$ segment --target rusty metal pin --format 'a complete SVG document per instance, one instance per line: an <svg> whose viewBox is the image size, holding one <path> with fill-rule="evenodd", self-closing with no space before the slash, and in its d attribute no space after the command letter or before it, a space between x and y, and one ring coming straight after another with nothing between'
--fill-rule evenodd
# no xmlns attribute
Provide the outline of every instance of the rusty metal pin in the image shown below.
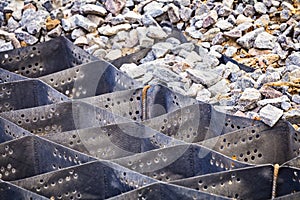
<svg viewBox="0 0 300 200"><path fill-rule="evenodd" d="M276 189L278 176L279 168L280 167L279 164L275 164L274 167L273 179L272 194L272 199L274 199L276 195Z"/></svg>
<svg viewBox="0 0 300 200"><path fill-rule="evenodd" d="M148 89L152 86L148 85L144 87L142 91L142 120L146 120L147 117L146 116L147 112L146 114L146 109L147 93Z"/></svg>

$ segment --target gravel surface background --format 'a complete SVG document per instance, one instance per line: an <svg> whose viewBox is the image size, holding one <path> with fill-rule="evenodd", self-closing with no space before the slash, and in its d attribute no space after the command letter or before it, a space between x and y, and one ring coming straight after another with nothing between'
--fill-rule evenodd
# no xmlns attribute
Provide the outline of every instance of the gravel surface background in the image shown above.
<svg viewBox="0 0 300 200"><path fill-rule="evenodd" d="M74 43L96 57L109 61L113 61L123 56L138 52L144 57L134 63L127 63L120 66L121 70L137 80L147 84L161 83L180 93L204 102L211 103L228 112L241 116L260 119L272 127L281 118L288 119L300 131L300 0L287 1L265 0L261 1L249 0L200 1L184 0L97 0L36 0L32 1L24 0L1 0L0 5L0 51L4 51L40 43L62 35L69 37ZM236 63L223 61L232 59L249 67L244 68ZM184 34L188 40L183 40L180 34ZM174 30L178 30L178 34L172 35Z"/></svg>

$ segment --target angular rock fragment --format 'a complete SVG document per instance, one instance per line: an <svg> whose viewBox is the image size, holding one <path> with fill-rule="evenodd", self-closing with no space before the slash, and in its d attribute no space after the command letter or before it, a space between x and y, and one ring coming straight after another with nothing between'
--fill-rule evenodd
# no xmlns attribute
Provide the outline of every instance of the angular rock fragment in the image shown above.
<svg viewBox="0 0 300 200"><path fill-rule="evenodd" d="M222 30L229 30L233 28L233 25L226 20L219 20L215 25Z"/></svg>
<svg viewBox="0 0 300 200"><path fill-rule="evenodd" d="M153 76L167 83L170 82L176 81L175 82L182 80L181 79L181 77L177 74L167 68L163 67L155 67L153 71Z"/></svg>
<svg viewBox="0 0 300 200"><path fill-rule="evenodd" d="M218 15L222 17L225 17L230 15L233 11L233 10L226 6L224 6L220 8L218 12Z"/></svg>
<svg viewBox="0 0 300 200"><path fill-rule="evenodd" d="M110 61L114 60L121 57L122 55L122 51L119 49L114 49L116 50L112 50L106 54L105 59L109 60Z"/></svg>
<svg viewBox="0 0 300 200"><path fill-rule="evenodd" d="M292 96L292 101L298 104L300 104L300 95L299 95L296 94Z"/></svg>
<svg viewBox="0 0 300 200"><path fill-rule="evenodd" d="M48 31L48 36L53 37L57 37L61 35L62 31L62 28L59 24L57 27L53 29L49 32Z"/></svg>
<svg viewBox="0 0 300 200"><path fill-rule="evenodd" d="M287 112L285 113L284 114L283 118L287 120L293 124L299 124L300 120L300 110L298 109L292 109Z"/></svg>
<svg viewBox="0 0 300 200"><path fill-rule="evenodd" d="M202 38L203 34L198 30L197 30L195 26L191 26L185 29L187 30L185 30L187 33L189 35L193 38L198 39Z"/></svg>
<svg viewBox="0 0 300 200"><path fill-rule="evenodd" d="M124 72L130 76L131 77L137 79L135 78L139 78L146 74L146 69L138 66L136 64L132 63L130 64L123 64L120 68L120 70Z"/></svg>
<svg viewBox="0 0 300 200"><path fill-rule="evenodd" d="M7 28L8 26L9 31L13 32L14 31L21 26L20 25L16 20L15 21L13 17L12 17L10 18L9 19L7 23Z"/></svg>
<svg viewBox="0 0 300 200"><path fill-rule="evenodd" d="M0 52L6 51L14 49L14 45L13 47L11 40L10 42L6 42L2 44L0 44Z"/></svg>
<svg viewBox="0 0 300 200"><path fill-rule="evenodd" d="M167 37L168 36L166 32L160 27L154 26L150 26L147 30L147 31L146 35L151 38L156 39L163 39Z"/></svg>
<svg viewBox="0 0 300 200"><path fill-rule="evenodd" d="M190 20L193 10L189 8L185 7L183 7L179 10L180 16L180 17L184 22L188 22L186 21Z"/></svg>
<svg viewBox="0 0 300 200"><path fill-rule="evenodd" d="M103 35L110 36L115 35L119 32L124 30L128 30L132 27L131 26L130 24L119 24L121 25L112 26L108 26L110 25L103 26L99 28L98 27L98 32Z"/></svg>
<svg viewBox="0 0 300 200"><path fill-rule="evenodd" d="M288 97L285 95L282 96L277 98L269 99L264 99L257 102L258 105L260 106L264 106L268 104L270 104L277 107L280 107L282 102L288 102L290 101Z"/></svg>
<svg viewBox="0 0 300 200"><path fill-rule="evenodd" d="M216 23L217 19L218 19L218 15L216 11L214 10L212 10L203 20L202 26L203 28L207 28Z"/></svg>
<svg viewBox="0 0 300 200"><path fill-rule="evenodd" d="M238 49L236 47L230 46L232 47L228 47L225 52L225 55L229 57L233 57L237 52Z"/></svg>
<svg viewBox="0 0 300 200"><path fill-rule="evenodd" d="M256 107L257 106L257 102L261 99L261 95L259 91L253 88L246 88L243 93L239 100L240 110L244 111L252 109Z"/></svg>
<svg viewBox="0 0 300 200"><path fill-rule="evenodd" d="M275 43L277 38L274 36L266 32L262 32L257 35L257 38L256 38L254 43L254 47L260 49L271 49L271 50L275 47Z"/></svg>
<svg viewBox="0 0 300 200"><path fill-rule="evenodd" d="M96 15L105 16L107 14L107 10L103 7L97 5L91 4L87 4L83 5L80 9L81 13L86 14L92 14Z"/></svg>
<svg viewBox="0 0 300 200"><path fill-rule="evenodd" d="M259 28L246 34L237 40L237 43L241 45L243 47L247 49L249 49L253 47L255 40L259 33L261 33L265 30L264 29L262 26L261 28Z"/></svg>
<svg viewBox="0 0 300 200"><path fill-rule="evenodd" d="M196 97L196 96L200 90L201 91L203 88L204 90L204 86L200 84L193 83L189 89L188 90L186 94L191 97Z"/></svg>
<svg viewBox="0 0 300 200"><path fill-rule="evenodd" d="M168 16L171 22L173 23L177 23L180 19L180 17L179 8L173 4L170 4L168 10Z"/></svg>
<svg viewBox="0 0 300 200"><path fill-rule="evenodd" d="M219 33L214 37L212 41L212 45L220 45L227 41L227 39L224 34L220 32L221 33Z"/></svg>
<svg viewBox="0 0 300 200"><path fill-rule="evenodd" d="M260 117L263 122L271 127L273 127L276 123L281 117L283 115L283 111L282 110L278 108L268 104L268 105L264 107L260 110L259 115Z"/></svg>
<svg viewBox="0 0 300 200"><path fill-rule="evenodd" d="M242 32L243 31L234 29L226 32L224 32L224 35L230 38L234 38L234 39L242 37Z"/></svg>
<svg viewBox="0 0 300 200"><path fill-rule="evenodd" d="M77 38L74 42L75 45L80 46L88 45L88 41L86 37L85 36L81 36Z"/></svg>
<svg viewBox="0 0 300 200"><path fill-rule="evenodd" d="M157 17L161 15L166 11L163 7L164 6L163 3L155 2L157 1L152 1L152 2L146 5L143 9L145 13L146 14L147 14L153 17Z"/></svg>
<svg viewBox="0 0 300 200"><path fill-rule="evenodd" d="M79 14L75 15L75 24L80 27L81 27L89 32L93 32L96 31L97 25L91 21L87 18L81 15L77 15Z"/></svg>
<svg viewBox="0 0 300 200"><path fill-rule="evenodd" d="M242 14L238 15L238 16L235 23L238 25L246 23L250 23L253 22L253 19L249 17L247 17Z"/></svg>
<svg viewBox="0 0 300 200"><path fill-rule="evenodd" d="M208 88L208 89L211 93L213 96L225 94L229 92L230 90L229 86L228 81L227 81L224 79L221 80L214 85Z"/></svg>
<svg viewBox="0 0 300 200"><path fill-rule="evenodd" d="M218 28L212 28L210 29L205 33L202 35L201 40L207 42L209 42L213 40L216 35L220 32L220 29Z"/></svg>
<svg viewBox="0 0 300 200"><path fill-rule="evenodd" d="M267 13L267 9L266 5L262 2L258 2L254 4L255 11L261 14L263 14Z"/></svg>
<svg viewBox="0 0 300 200"><path fill-rule="evenodd" d="M286 64L287 66L289 65L293 65L300 66L300 52L295 52L293 53L289 56L288 57L286 60Z"/></svg>
<svg viewBox="0 0 300 200"><path fill-rule="evenodd" d="M106 0L105 2L105 6L108 11L115 15L119 13L120 13L120 11L124 8L126 4L126 0Z"/></svg>
<svg viewBox="0 0 300 200"><path fill-rule="evenodd" d="M163 57L172 49L173 45L170 43L164 42L160 42L162 43L157 43L152 46L152 50L153 54L155 57L155 58L159 58Z"/></svg>
<svg viewBox="0 0 300 200"><path fill-rule="evenodd" d="M291 103L285 101L281 103L281 109L285 110L283 111L287 111L292 107Z"/></svg>
<svg viewBox="0 0 300 200"><path fill-rule="evenodd" d="M24 41L27 44L32 45L38 42L38 39L35 37L24 31L20 30L16 30L15 32L16 38L20 40L20 41Z"/></svg>
<svg viewBox="0 0 300 200"><path fill-rule="evenodd" d="M261 93L265 98L272 99L280 97L283 95L280 91L276 90L273 88L269 86L264 86L259 90Z"/></svg>
<svg viewBox="0 0 300 200"><path fill-rule="evenodd" d="M208 90L204 88L205 89L200 90L197 95L196 98L196 100L203 102L208 103L211 97L211 93L208 91L210 90Z"/></svg>
<svg viewBox="0 0 300 200"><path fill-rule="evenodd" d="M189 69L188 69L186 70L190 77L195 83L199 83L208 87L212 86L213 85L218 82L221 78L215 71L208 70L204 71L206 70Z"/></svg>
<svg viewBox="0 0 300 200"><path fill-rule="evenodd" d="M61 20L62 27L64 31L68 32L73 30L78 27L75 22L75 16L74 16L64 19Z"/></svg>

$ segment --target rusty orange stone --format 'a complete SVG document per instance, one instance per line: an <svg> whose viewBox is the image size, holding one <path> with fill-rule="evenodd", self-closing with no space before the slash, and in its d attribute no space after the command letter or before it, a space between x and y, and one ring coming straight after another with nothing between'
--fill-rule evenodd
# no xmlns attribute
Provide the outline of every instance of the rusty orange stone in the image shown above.
<svg viewBox="0 0 300 200"><path fill-rule="evenodd" d="M22 41L20 42L21 46L21 47L25 47L29 45L24 41Z"/></svg>
<svg viewBox="0 0 300 200"><path fill-rule="evenodd" d="M51 17L48 17L46 21L46 27L48 31L54 29L56 26L60 24L60 20L56 19L52 20Z"/></svg>
<svg viewBox="0 0 300 200"><path fill-rule="evenodd" d="M8 21L12 15L12 13L6 13L5 16L6 21Z"/></svg>

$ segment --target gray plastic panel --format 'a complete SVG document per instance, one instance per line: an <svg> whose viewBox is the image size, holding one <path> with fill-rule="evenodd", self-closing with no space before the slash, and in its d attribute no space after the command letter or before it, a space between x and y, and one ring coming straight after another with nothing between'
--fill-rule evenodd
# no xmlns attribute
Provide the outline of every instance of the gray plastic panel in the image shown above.
<svg viewBox="0 0 300 200"><path fill-rule="evenodd" d="M53 196L56 199L104 199L118 195L155 182L155 180L132 171L110 162L100 161L90 162L79 166L72 167L57 171L52 172L29 178L12 182L15 184L29 190L49 198Z"/></svg>
<svg viewBox="0 0 300 200"><path fill-rule="evenodd" d="M182 179L199 175L206 174L214 173L227 170L249 166L249 165L235 161L214 151L198 145L177 145L177 146L159 149L146 152L127 157L122 158L113 160L112 161L130 169L138 172L161 181L170 182L170 181Z"/></svg>
<svg viewBox="0 0 300 200"><path fill-rule="evenodd" d="M81 99L81 101L103 108L113 113L121 116L126 117L139 122L143 120L156 117L176 110L183 107L194 104L200 103L194 99L186 97L180 94L176 93L162 85L152 85L145 93L146 102L143 105L143 88L139 88L130 90L116 92L88 98ZM146 116L143 116L143 112L145 112Z"/></svg>
<svg viewBox="0 0 300 200"><path fill-rule="evenodd" d="M54 88L71 98L77 99L99 95L116 91L135 88L142 85L136 81L132 79L122 72L118 71L115 67L108 63L104 61L99 60L99 61L90 62L86 64L78 66L45 76L39 78Z"/></svg>
<svg viewBox="0 0 300 200"><path fill-rule="evenodd" d="M300 133L295 130L291 125L283 121L279 121L272 129L266 125L259 125L250 127L237 131L232 132L221 136L206 140L200 143L202 145L212 149L230 157L233 157L239 161L245 162L253 164L266 164L270 163L275 164L282 164L295 157L299 155L300 143L298 137Z"/></svg>
<svg viewBox="0 0 300 200"><path fill-rule="evenodd" d="M98 127L83 129L59 133L54 133L45 135L45 137L52 141L54 141L68 147L98 158L107 160L119 158L133 155L139 153L161 148L178 145L179 144L184 144L184 142L171 138L167 136L142 125L132 122L130 123L126 123L103 126L104 127Z"/></svg>
<svg viewBox="0 0 300 200"><path fill-rule="evenodd" d="M15 139L26 136L28 136L32 135L31 133L20 127L9 121L5 119L0 117L0 143L1 143Z"/></svg>
<svg viewBox="0 0 300 200"><path fill-rule="evenodd" d="M6 83L0 84L0 112L5 112L9 111L22 109L34 107L45 105L67 101L68 99L67 97L57 91L41 81L37 80L31 80L26 80Z"/></svg>
<svg viewBox="0 0 300 200"><path fill-rule="evenodd" d="M12 184L8 182L4 182L0 181L0 199L5 200L5 199L22 200L26 199L35 200L47 200L47 198L39 195Z"/></svg>
<svg viewBox="0 0 300 200"><path fill-rule="evenodd" d="M70 149L35 136L28 136L0 144L0 155L1 153L0 162L0 176L2 180L9 181L16 180L52 171L67 167L76 165L90 161L95 159L88 156L72 150Z"/></svg>
<svg viewBox="0 0 300 200"><path fill-rule="evenodd" d="M15 123L19 126L29 131L34 134L40 135L44 135L50 133L55 133L68 131L87 128L90 127L95 127L104 126L109 124L122 123L130 121L128 119L117 116L98 107L93 106L82 102L72 101L56 104L43 106L20 110L3 113L2 112L1 116Z"/></svg>
<svg viewBox="0 0 300 200"><path fill-rule="evenodd" d="M162 200L179 199L189 199L198 200L202 199L217 200L225 200L230 198L228 198L219 196L212 194L207 193L200 191L191 190L191 189L174 185L162 183L155 183L148 186L128 192L124 194L114 197L110 198L110 200L118 200L139 199L158 199Z"/></svg>
<svg viewBox="0 0 300 200"><path fill-rule="evenodd" d="M64 37L59 37L49 41L35 45L3 52L0 52L0 67L2 68L30 78L35 78L73 67L79 64L86 63L97 59L75 45Z"/></svg>
<svg viewBox="0 0 300 200"><path fill-rule="evenodd" d="M10 72L4 69L0 68L0 84L3 83L11 82L16 81L24 80L27 78L20 75Z"/></svg>

